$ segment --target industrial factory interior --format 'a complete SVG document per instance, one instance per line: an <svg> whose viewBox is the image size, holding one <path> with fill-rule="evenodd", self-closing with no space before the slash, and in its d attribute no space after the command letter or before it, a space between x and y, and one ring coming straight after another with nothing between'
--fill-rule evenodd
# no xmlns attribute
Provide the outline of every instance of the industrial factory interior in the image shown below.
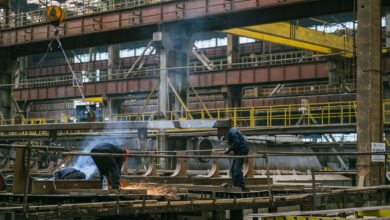
<svg viewBox="0 0 390 220"><path fill-rule="evenodd" d="M0 0L0 220L132 220L242 220L306 219L315 220L370 219L390 219L390 93L390 0Z"/></svg>

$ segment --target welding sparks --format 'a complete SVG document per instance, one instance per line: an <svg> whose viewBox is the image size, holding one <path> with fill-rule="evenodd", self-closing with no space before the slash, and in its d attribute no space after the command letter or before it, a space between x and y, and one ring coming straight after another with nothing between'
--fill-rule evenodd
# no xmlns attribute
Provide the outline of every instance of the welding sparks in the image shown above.
<svg viewBox="0 0 390 220"><path fill-rule="evenodd" d="M126 189L135 190L139 189L140 190L145 190L147 191L147 195L156 196L167 197L165 198L176 199L177 197L177 189L174 187L170 187L165 185L145 184L142 183L129 185L128 183L121 182L121 189Z"/></svg>

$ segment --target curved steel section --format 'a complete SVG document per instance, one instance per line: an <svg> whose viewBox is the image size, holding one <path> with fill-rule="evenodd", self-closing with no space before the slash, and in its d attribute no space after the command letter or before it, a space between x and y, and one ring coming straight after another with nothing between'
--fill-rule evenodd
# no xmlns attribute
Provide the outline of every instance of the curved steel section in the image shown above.
<svg viewBox="0 0 390 220"><path fill-rule="evenodd" d="M271 170L293 170L305 172L311 169L315 169L317 170L321 168L320 162L317 156L313 156L270 156L269 161L269 166ZM248 140L249 147L251 152L261 151L276 152L313 152L311 148L305 146L283 147L274 146L272 147L267 147L266 144L258 143ZM189 168L193 170L209 170L212 168L212 164L210 160L203 161L196 159L189 159L188 164ZM265 159L257 158L254 161L254 169L259 170L265 170L266 166ZM205 140L208 140L212 145L213 149L220 149L219 141L215 138L202 138L198 141L206 143ZM230 169L229 159L220 159L219 162L220 169ZM211 155L211 151L206 153L209 153L207 154ZM201 152L205 155L206 152ZM197 142L197 147L199 144ZM193 150L200 149L198 148Z"/></svg>

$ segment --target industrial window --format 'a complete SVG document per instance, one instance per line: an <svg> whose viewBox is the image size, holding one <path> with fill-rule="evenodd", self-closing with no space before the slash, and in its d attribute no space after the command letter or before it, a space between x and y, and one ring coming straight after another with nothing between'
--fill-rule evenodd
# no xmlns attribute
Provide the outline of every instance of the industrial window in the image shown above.
<svg viewBox="0 0 390 220"><path fill-rule="evenodd" d="M90 81L88 76L85 74L87 72L83 71L82 72L82 82L85 83L89 82Z"/></svg>
<svg viewBox="0 0 390 220"><path fill-rule="evenodd" d="M132 57L139 56L140 56L145 48L146 47L139 47L141 48L131 49L126 49L120 50L120 58ZM150 47L145 53L145 55L156 54L156 52L153 47ZM153 53L152 51L153 49Z"/></svg>
<svg viewBox="0 0 390 220"><path fill-rule="evenodd" d="M195 46L199 49L205 48L209 48L216 47L217 45L217 43L216 38L211 38L213 39L203 40L198 40L194 42Z"/></svg>
<svg viewBox="0 0 390 220"><path fill-rule="evenodd" d="M100 76L101 74L100 69L97 69L96 72L96 77L95 81L100 81Z"/></svg>
<svg viewBox="0 0 390 220"><path fill-rule="evenodd" d="M104 60L108 60L108 52L102 52L100 53L96 53L96 59L97 61Z"/></svg>
<svg viewBox="0 0 390 220"><path fill-rule="evenodd" d="M125 50L120 50L120 58L133 57L135 56L135 50L133 49L123 49Z"/></svg>
<svg viewBox="0 0 390 220"><path fill-rule="evenodd" d="M217 46L227 46L227 37L223 37L225 38L217 38Z"/></svg>
<svg viewBox="0 0 390 220"><path fill-rule="evenodd" d="M342 30L347 28L352 30L354 27L354 22L352 21L347 21L349 22L337 23L330 23L322 25L316 25L309 27L311 29L324 32L327 33L334 33L338 31L338 30ZM382 22L382 27L385 27L386 25L386 21L385 17L382 17L381 24ZM355 28L357 28L357 24L356 23Z"/></svg>
<svg viewBox="0 0 390 220"><path fill-rule="evenodd" d="M150 47L146 50L145 55L150 55L155 54L155 51L153 47Z"/></svg>
<svg viewBox="0 0 390 220"><path fill-rule="evenodd" d="M85 62L89 62L89 54L80 54L74 57L74 62L77 63Z"/></svg>
<svg viewBox="0 0 390 220"><path fill-rule="evenodd" d="M245 37L239 37L239 42L240 44L253 43L257 40L254 39Z"/></svg>
<svg viewBox="0 0 390 220"><path fill-rule="evenodd" d="M146 47L140 47L142 48L137 48L135 51L135 56L140 56L145 48Z"/></svg>
<svg viewBox="0 0 390 220"><path fill-rule="evenodd" d="M88 53L84 54L80 54L74 57L74 62L77 63L85 62L89 62L91 61L90 56L90 54ZM104 60L108 60L108 52L99 52L97 53L96 54L96 59L97 61Z"/></svg>

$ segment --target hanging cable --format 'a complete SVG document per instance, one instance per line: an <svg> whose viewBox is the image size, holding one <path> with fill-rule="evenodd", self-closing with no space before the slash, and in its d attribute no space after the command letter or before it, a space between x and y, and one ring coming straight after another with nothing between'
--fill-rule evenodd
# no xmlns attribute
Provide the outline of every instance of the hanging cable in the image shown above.
<svg viewBox="0 0 390 220"><path fill-rule="evenodd" d="M74 71L67 56L60 39L59 36L59 26L61 22L65 19L65 11L60 7L56 5L46 6L46 17L48 21L52 24L53 28L53 38L50 42L44 55L41 59L38 64L39 67L41 64L45 59L51 47L54 40L58 42L58 47L60 48L63 55L72 74L73 81L75 82L78 89L81 95L83 100L85 103L88 114L92 114L91 108L90 108L82 90L81 87L79 80L78 80Z"/></svg>
<svg viewBox="0 0 390 220"><path fill-rule="evenodd" d="M35 68L39 68L40 71L41 67L41 66L44 60L45 60L48 53L51 48L51 46L55 39L53 38L50 42L43 56L39 61Z"/></svg>
<svg viewBox="0 0 390 220"><path fill-rule="evenodd" d="M89 106L87 101L81 88L79 81L76 76L75 72L74 72L72 67L66 54L63 47L59 37L58 34L58 26L55 26L54 32L54 36L59 45L59 47L61 50L67 63L70 70L72 74L73 78L79 91L82 97L82 98L86 105L87 112L90 113L92 112L90 106Z"/></svg>

